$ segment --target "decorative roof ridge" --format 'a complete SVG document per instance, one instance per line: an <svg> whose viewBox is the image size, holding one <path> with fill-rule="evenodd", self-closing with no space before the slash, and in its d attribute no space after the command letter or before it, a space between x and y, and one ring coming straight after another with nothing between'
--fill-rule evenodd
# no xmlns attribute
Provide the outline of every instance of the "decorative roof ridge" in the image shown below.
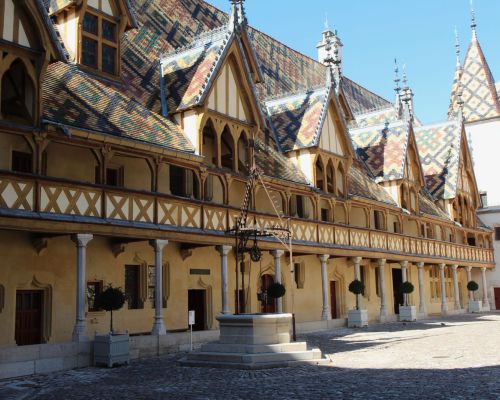
<svg viewBox="0 0 500 400"><path fill-rule="evenodd" d="M221 34L225 32L228 39L231 33L229 30L229 26L230 25L226 24L208 31L202 33L196 37L188 44L184 46L179 47L169 52L161 54L159 58L162 60L165 60L200 47L207 43L209 39L213 39L212 41L222 40L226 37ZM218 34L221 37L217 37Z"/></svg>
<svg viewBox="0 0 500 400"><path fill-rule="evenodd" d="M453 124L457 126L458 128L461 124L461 122L456 118L455 118L447 120L433 123L420 126L415 126L414 128L414 132L419 131L421 131L433 128L449 125Z"/></svg>
<svg viewBox="0 0 500 400"><path fill-rule="evenodd" d="M63 61L68 62L68 54L65 48L64 48L57 29L55 24L52 21L49 15L49 12L42 0L35 1L36 5L40 12L42 18L46 26L50 36L60 56Z"/></svg>
<svg viewBox="0 0 500 400"><path fill-rule="evenodd" d="M319 138L321 134L321 130L323 126L326 116L328 112L328 104L332 95L333 87L333 85L330 85L326 87L327 90L323 101L321 113L314 133L314 137L312 141L312 146L317 146L318 144Z"/></svg>
<svg viewBox="0 0 500 400"><path fill-rule="evenodd" d="M401 120L397 120L395 121L391 121L393 122L388 121L374 125L352 128L349 129L349 133L356 131L355 134L358 130L359 131L378 130L380 128L389 129L394 128L398 128L403 126L407 126L408 130L409 130L411 123L410 121Z"/></svg>
<svg viewBox="0 0 500 400"><path fill-rule="evenodd" d="M358 114L354 117L358 118L371 116L382 113L384 111L390 110L395 111L396 111L394 105L395 104L390 104L390 105L383 107L382 106L372 110Z"/></svg>
<svg viewBox="0 0 500 400"><path fill-rule="evenodd" d="M295 97L307 96L308 94L313 93L319 92L323 90L327 91L329 89L324 85L316 85L318 86L313 86L301 91L291 91L280 94L266 98L262 101L266 104L266 106L270 103L278 103L279 100L285 101Z"/></svg>

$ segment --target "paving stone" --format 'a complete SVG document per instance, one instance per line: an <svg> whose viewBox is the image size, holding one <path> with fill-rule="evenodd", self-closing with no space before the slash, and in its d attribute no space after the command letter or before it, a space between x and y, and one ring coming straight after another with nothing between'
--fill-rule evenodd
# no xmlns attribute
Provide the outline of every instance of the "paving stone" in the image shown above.
<svg viewBox="0 0 500 400"><path fill-rule="evenodd" d="M177 354L132 361L131 365L112 369L98 368L87 368L19 379L0 381L0 399L125 399L260 399L264 398L289 399L303 398L406 399L500 399L500 313L437 318L411 323L386 323L359 329L336 328L331 331L303 334L297 339L307 341L310 347L317 347L332 357L333 363L326 366L303 366L254 371L183 367L177 363L183 354Z"/></svg>

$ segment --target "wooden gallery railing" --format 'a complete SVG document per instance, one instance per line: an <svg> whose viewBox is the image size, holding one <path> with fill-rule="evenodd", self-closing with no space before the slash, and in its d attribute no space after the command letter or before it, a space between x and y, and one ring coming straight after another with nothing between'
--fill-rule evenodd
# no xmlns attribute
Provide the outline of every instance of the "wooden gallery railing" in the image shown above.
<svg viewBox="0 0 500 400"><path fill-rule="evenodd" d="M55 214L173 226L220 233L233 226L240 211L236 208L160 194L152 194L119 188L88 184L75 184L56 179L22 176L2 171L0 175L0 208L46 214ZM419 256L427 256L489 264L494 264L493 249L477 247L362 228L292 218L291 222L294 240L298 243L305 244L335 245L353 248L368 249ZM260 227L278 225L279 221L276 217L252 212L249 218Z"/></svg>

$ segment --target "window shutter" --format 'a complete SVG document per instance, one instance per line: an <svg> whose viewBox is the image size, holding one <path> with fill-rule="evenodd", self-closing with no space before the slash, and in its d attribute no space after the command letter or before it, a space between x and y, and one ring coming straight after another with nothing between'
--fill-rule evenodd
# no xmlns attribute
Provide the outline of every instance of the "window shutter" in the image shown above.
<svg viewBox="0 0 500 400"><path fill-rule="evenodd" d="M184 169L183 172L183 176L184 196L187 197L192 197L193 195L193 171L189 169Z"/></svg>
<svg viewBox="0 0 500 400"><path fill-rule="evenodd" d="M310 201L307 201L307 198L303 197L301 199L303 213L302 217L306 219L308 219L309 218L311 214L311 210L312 206Z"/></svg>
<svg viewBox="0 0 500 400"><path fill-rule="evenodd" d="M296 195L292 195L290 199L290 214L292 217L296 217L297 215L297 197Z"/></svg>
<svg viewBox="0 0 500 400"><path fill-rule="evenodd" d="M213 199L213 179L214 179L213 175L208 175L205 181L205 191L204 196L206 201L212 201Z"/></svg>
<svg viewBox="0 0 500 400"><path fill-rule="evenodd" d="M169 264L168 262L163 264L162 269L162 308L167 308L167 302L170 295L170 269Z"/></svg>

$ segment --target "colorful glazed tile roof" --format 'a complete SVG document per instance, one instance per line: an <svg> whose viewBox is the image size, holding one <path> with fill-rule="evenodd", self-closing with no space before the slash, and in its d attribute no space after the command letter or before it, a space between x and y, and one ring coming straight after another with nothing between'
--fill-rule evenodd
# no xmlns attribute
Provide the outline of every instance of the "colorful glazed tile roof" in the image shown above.
<svg viewBox="0 0 500 400"><path fill-rule="evenodd" d="M344 76L341 78L341 85L350 107L355 115L362 114L389 107L391 103L385 99L379 96Z"/></svg>
<svg viewBox="0 0 500 400"><path fill-rule="evenodd" d="M371 174L366 169L362 162L358 160L354 160L353 166L349 169L349 194L353 196L357 196L376 201L379 201L397 207L397 205L391 196L386 191L383 187L378 184L369 176Z"/></svg>
<svg viewBox="0 0 500 400"><path fill-rule="evenodd" d="M443 123L415 128L415 134L416 140L427 188L434 198L441 199L451 199L455 197L456 193L461 145L462 126L457 120L452 120Z"/></svg>
<svg viewBox="0 0 500 400"><path fill-rule="evenodd" d="M409 125L403 121L397 121L397 122L357 129L351 129L349 132L358 157L366 163L377 182L401 179L404 177L404 169L409 136Z"/></svg>
<svg viewBox="0 0 500 400"><path fill-rule="evenodd" d="M255 155L257 167L267 176L290 181L306 185L308 185L308 181L301 172L290 159L274 149L270 145L266 150L264 143L260 140L256 140L256 150Z"/></svg>
<svg viewBox="0 0 500 400"><path fill-rule="evenodd" d="M388 122L392 123L400 119L398 113L393 105L389 105L391 106L376 111L355 115L355 120L351 121L350 126L352 128L360 128L382 124Z"/></svg>
<svg viewBox="0 0 500 400"><path fill-rule="evenodd" d="M215 75L217 71L217 65L224 51L230 44L229 40L230 32L225 26L202 35L198 38L189 46L179 51L164 56L162 60L163 62L165 86L166 88L168 108L169 112L182 110L199 104L203 94L208 87L207 83L211 77Z"/></svg>
<svg viewBox="0 0 500 400"><path fill-rule="evenodd" d="M282 150L287 151L314 146L317 144L320 135L322 124L322 118L329 96L329 91L325 87L297 95L289 96L279 99L269 101L265 103L271 122L276 133Z"/></svg>
<svg viewBox="0 0 500 400"><path fill-rule="evenodd" d="M469 122L500 116L500 106L497 99L497 93L494 80L492 74L477 38L473 36L463 63L463 67L460 73L460 85L462 89L462 99L464 103L463 114L466 121ZM456 72L452 89L451 102L449 110L449 118L454 118L458 109L457 86L459 85L454 83L457 78Z"/></svg>
<svg viewBox="0 0 500 400"><path fill-rule="evenodd" d="M168 119L147 109L137 102L128 98L118 90L104 84L92 76L81 71L74 65L58 62L49 66L44 81L43 88L44 120L79 128L87 129L101 133L140 141L185 152L194 152L194 148L175 124Z"/></svg>

